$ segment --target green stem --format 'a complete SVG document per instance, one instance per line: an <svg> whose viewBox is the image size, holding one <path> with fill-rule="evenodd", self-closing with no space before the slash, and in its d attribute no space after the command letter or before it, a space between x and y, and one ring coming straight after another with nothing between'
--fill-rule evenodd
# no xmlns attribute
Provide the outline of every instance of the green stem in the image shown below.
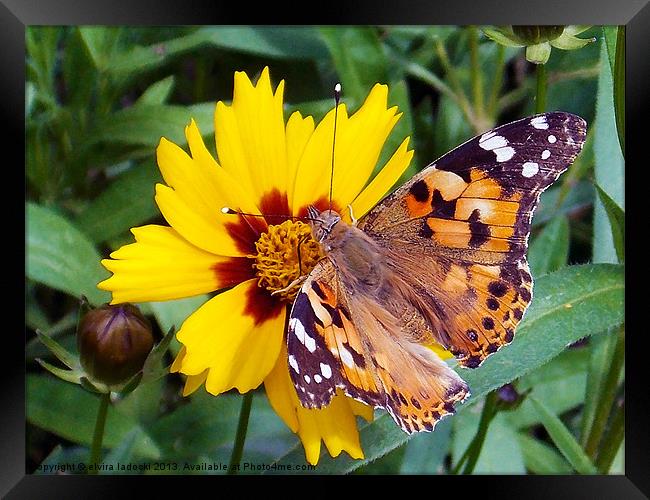
<svg viewBox="0 0 650 500"><path fill-rule="evenodd" d="M536 114L543 113L546 107L546 101L547 81L546 68L544 64L538 64L536 72L537 76L536 95L536 103L535 112Z"/></svg>
<svg viewBox="0 0 650 500"><path fill-rule="evenodd" d="M237 474L239 470L245 441L246 437L253 396L253 392L250 391L243 395L243 396L236 436L231 456L227 474L232 475Z"/></svg>
<svg viewBox="0 0 650 500"><path fill-rule="evenodd" d="M478 428L476 433L470 444L463 454L451 473L458 474L463 464L467 461L462 474L472 474L479 456L490 424L497 412L498 397L495 390L487 395L481 415Z"/></svg>
<svg viewBox="0 0 650 500"><path fill-rule="evenodd" d="M478 42L479 36L477 26L471 26L468 28L469 32L470 55L471 63L471 78L475 113L482 117L484 110L482 86L482 72L480 67Z"/></svg>
<svg viewBox="0 0 650 500"><path fill-rule="evenodd" d="M585 446L585 452L592 460L596 458L597 449L607 424L616 395L617 388L620 375L624 363L625 347L625 331L623 325L620 330L609 370L603 383L595 412L593 422Z"/></svg>
<svg viewBox="0 0 650 500"><path fill-rule="evenodd" d="M607 474L624 438L625 424L625 418L624 405L620 405L616 409L609 428L606 434L603 438L596 464L600 473Z"/></svg>
<svg viewBox="0 0 650 500"><path fill-rule="evenodd" d="M501 89L505 64L505 48L503 45L497 44L497 62L496 62L490 97L488 103L487 111L488 115L492 120L496 119L497 106L499 93Z"/></svg>
<svg viewBox="0 0 650 500"><path fill-rule="evenodd" d="M110 400L110 392L102 394L99 405L95 426L91 448L88 474L97 474L101 456L102 444L107 413Z"/></svg>

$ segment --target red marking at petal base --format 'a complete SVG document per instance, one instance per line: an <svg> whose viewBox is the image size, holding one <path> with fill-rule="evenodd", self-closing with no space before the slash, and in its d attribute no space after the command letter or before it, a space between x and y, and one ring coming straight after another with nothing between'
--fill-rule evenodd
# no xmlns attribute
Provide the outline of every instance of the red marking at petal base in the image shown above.
<svg viewBox="0 0 650 500"><path fill-rule="evenodd" d="M280 224L289 218L291 215L288 203L288 198L286 193L281 193L278 189L274 189L263 196L260 202L259 207L269 225L276 225Z"/></svg>
<svg viewBox="0 0 650 500"><path fill-rule="evenodd" d="M278 317L282 312L285 305L282 299L274 297L265 289L256 285L252 285L248 290L246 296L247 301L244 313L253 317L256 325L257 326L271 319Z"/></svg>
<svg viewBox="0 0 650 500"><path fill-rule="evenodd" d="M290 212L286 193L281 193L278 189L274 189L262 196L258 205L262 215L267 215L263 217L238 215L238 222L225 222L225 227L231 237L235 242L238 248L242 253L251 254L256 254L255 242L258 240L262 233L266 232L268 225L279 225L290 217Z"/></svg>
<svg viewBox="0 0 650 500"><path fill-rule="evenodd" d="M329 210L329 198L324 196L309 205L314 207L321 212ZM308 217L308 205L304 205L298 212L298 217ZM339 214L342 214L341 209L336 202L332 201L332 209Z"/></svg>
<svg viewBox="0 0 650 500"><path fill-rule="evenodd" d="M253 260L245 257L230 257L227 261L216 263L212 268L218 280L220 288L231 287L255 277L255 271L253 267Z"/></svg>

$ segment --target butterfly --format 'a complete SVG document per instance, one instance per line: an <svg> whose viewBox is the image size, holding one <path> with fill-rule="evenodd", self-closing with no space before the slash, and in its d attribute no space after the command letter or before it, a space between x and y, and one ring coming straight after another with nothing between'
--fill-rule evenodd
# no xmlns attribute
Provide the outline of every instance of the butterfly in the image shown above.
<svg viewBox="0 0 650 500"><path fill-rule="evenodd" d="M470 395L468 384L429 347L439 343L452 353L462 367L475 368L514 338L515 330L532 299L533 283L526 255L532 216L541 194L569 167L581 150L585 140L586 124L582 118L561 111L532 116L501 126L469 140L435 161L385 198L355 224L347 224L336 211L308 208L313 238L320 243L324 255L303 282L293 304L288 322L287 345L289 372L301 404L308 409L326 407L338 391L375 408L384 408L405 432L431 431L439 419L454 412L454 405Z"/></svg>

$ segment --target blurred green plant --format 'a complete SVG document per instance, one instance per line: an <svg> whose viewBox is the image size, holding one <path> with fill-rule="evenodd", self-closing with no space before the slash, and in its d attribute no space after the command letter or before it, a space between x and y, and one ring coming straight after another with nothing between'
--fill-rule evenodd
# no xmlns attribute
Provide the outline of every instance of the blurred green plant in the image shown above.
<svg viewBox="0 0 650 500"><path fill-rule="evenodd" d="M193 117L206 137L214 134L214 102L232 94L232 73L239 69L254 75L269 64L273 81L286 80L286 113L298 110L319 119L332 107L331 88L336 81L342 82L346 105L353 110L377 80L390 85L389 102L404 112L377 163L382 166L404 136L410 135L416 153L404 180L453 147L496 124L532 114L536 109L572 111L588 120L589 132L584 151L559 182L543 194L533 222L529 256L535 280L535 298L514 342L473 371L463 370L473 395L454 417L440 423L433 434L406 435L383 413L370 424L360 424L365 460L321 457L316 473L448 473L459 464L474 473L621 473L624 436L623 359L624 165L624 40L622 27L592 27L576 39L579 29L565 30L556 38L534 32L526 45L548 45L546 64L530 65L523 50L491 41L492 28L471 26L299 27L27 27L27 61L26 96L27 257L26 278L28 470L89 459L97 407L94 395L44 373L35 360L58 363L37 339L37 329L71 355L76 356L75 325L77 297L83 293L95 307L110 299L94 285L107 277L99 258L132 239L128 228L162 220L153 199L154 184L161 180L153 155L161 135L184 146L183 128ZM204 464L227 463L232 459L242 400L232 393L213 398L201 390L182 401L178 375L147 381L106 408L103 473L226 473L226 468L208 470ZM268 464L265 468L240 472L288 472L282 467L306 463L296 436L283 425L261 393L254 394L240 463ZM158 337L181 322L209 297L202 296L140 307L150 319ZM517 408L495 413L489 426L480 424L482 407L503 384L511 384L519 394L530 393ZM482 445L473 447L470 470L461 461L474 437L481 434ZM549 50L552 45L566 47L561 37L584 46L578 50ZM126 463L143 466L129 471L118 467ZM153 465L161 463L178 464L163 471ZM178 352L178 342L171 340L170 351Z"/></svg>

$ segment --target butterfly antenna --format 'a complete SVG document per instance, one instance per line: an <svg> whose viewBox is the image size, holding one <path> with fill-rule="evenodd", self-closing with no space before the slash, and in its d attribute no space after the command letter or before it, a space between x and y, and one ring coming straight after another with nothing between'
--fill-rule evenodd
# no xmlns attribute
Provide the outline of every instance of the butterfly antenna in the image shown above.
<svg viewBox="0 0 650 500"><path fill-rule="evenodd" d="M317 220L313 218L306 216L292 216L281 214L257 214L249 213L238 211L226 206L221 208L221 213L228 215L237 215L255 217L259 217L263 218L270 217L282 218L294 220Z"/></svg>
<svg viewBox="0 0 650 500"><path fill-rule="evenodd" d="M341 90L341 83L336 83L334 90L335 106L334 125L334 129L332 147L332 153L331 174L330 179L329 202L329 210L332 211L332 196L333 184L334 166L335 144L337 124L338 108L340 100Z"/></svg>

